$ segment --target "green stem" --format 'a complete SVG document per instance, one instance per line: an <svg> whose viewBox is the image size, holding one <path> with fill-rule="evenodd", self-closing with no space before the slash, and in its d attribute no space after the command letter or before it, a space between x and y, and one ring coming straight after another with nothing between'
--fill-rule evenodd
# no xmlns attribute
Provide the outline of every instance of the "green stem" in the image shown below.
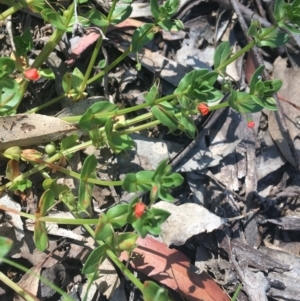
<svg viewBox="0 0 300 301"><path fill-rule="evenodd" d="M143 109L149 107L149 104L145 103L138 105L124 109L111 111L110 112L98 113L94 115L96 117L94 118L109 117L114 117L127 114L135 111ZM73 116L61 117L61 119L67 122L71 122L71 123L75 122L79 122L80 118L81 120L82 115L78 115L80 116ZM174 99L177 96L173 94L157 99L154 104L158 104L162 102Z"/></svg>
<svg viewBox="0 0 300 301"><path fill-rule="evenodd" d="M66 30L56 29L48 41L45 46L37 57L32 65L33 68L39 68L49 56L50 54L59 42ZM74 13L74 2L72 2L68 9L68 13L65 26L68 27Z"/></svg>
<svg viewBox="0 0 300 301"><path fill-rule="evenodd" d="M96 225L99 221L99 219L87 219L77 218L73 219L63 218L58 218L46 216L42 216L44 217L39 217L38 220L42 222L46 222L59 224L70 225Z"/></svg>
<svg viewBox="0 0 300 301"><path fill-rule="evenodd" d="M109 181L105 180L105 181L92 178L88 178L84 181L86 182L104 186L122 186L123 182L124 181ZM57 169L63 173L73 177L79 180L81 180L81 176L80 174L70 170L66 168L60 167L62 166L57 166Z"/></svg>
<svg viewBox="0 0 300 301"><path fill-rule="evenodd" d="M35 113L54 104L56 103L65 97L67 96L64 94L62 95L57 97L44 104L43 104L32 109L27 111L26 114L30 114Z"/></svg>
<svg viewBox="0 0 300 301"><path fill-rule="evenodd" d="M119 259L112 251L108 249L106 252L107 255L122 272L142 293L143 291L143 285L130 271Z"/></svg>
<svg viewBox="0 0 300 301"><path fill-rule="evenodd" d="M97 42L95 47L90 61L82 83L79 90L80 92L79 91L80 94L83 93L87 83L95 62L99 52L102 45L103 40L103 36L101 35ZM112 17L117 1L118 0L113 0L109 13L107 17L108 22L110 23ZM102 29L103 34L105 35L107 31L108 27L109 26L107 26Z"/></svg>
<svg viewBox="0 0 300 301"><path fill-rule="evenodd" d="M11 15L18 11L24 7L21 3L17 3L19 4L16 4L10 7L6 10L4 12L0 13L0 21L4 20L5 19Z"/></svg>
<svg viewBox="0 0 300 301"><path fill-rule="evenodd" d="M89 84L97 80L103 76L113 68L117 65L128 56L128 55L131 51L131 47L129 47L129 48L125 50L123 54L122 54L113 62L112 63L97 74L91 78L87 81L87 84Z"/></svg>
<svg viewBox="0 0 300 301"><path fill-rule="evenodd" d="M6 258L1 258L1 261L22 271L28 274L38 278L42 282L49 287L64 297L64 300L69 301L74 301L68 294L61 289L45 278L32 271L31 269L28 269L17 263L16 263L13 261Z"/></svg>
<svg viewBox="0 0 300 301"><path fill-rule="evenodd" d="M13 290L20 296L25 300L28 301L35 301L36 299L31 296L21 287L16 283L15 283L5 275L1 272L0 273L0 280Z"/></svg>
<svg viewBox="0 0 300 301"><path fill-rule="evenodd" d="M143 291L143 285L130 271L119 259L114 253L114 252L108 249L106 252L107 255L113 262L122 272L139 290ZM83 224L83 226L90 235L91 237L95 238L95 233L91 227L89 226L91 225ZM96 240L99 246L103 246L104 244L104 242L99 240ZM73 213L76 218L80 218L81 217L77 214L79 213Z"/></svg>
<svg viewBox="0 0 300 301"><path fill-rule="evenodd" d="M238 58L243 55L256 45L256 41L254 39L253 41L249 43L243 48L228 59L224 62L217 68L216 67L215 71L219 72L227 66L233 62ZM275 25L274 25L268 29L265 33L258 37L258 40L262 40L267 36L274 30L278 27Z"/></svg>
<svg viewBox="0 0 300 301"><path fill-rule="evenodd" d="M78 94L80 95L82 94L86 87L87 82L91 73L93 69L94 64L97 58L99 52L102 45L103 39L102 35L100 35L100 37L97 41L91 59L90 59L88 67L85 73L84 78L80 86ZM103 34L105 34L104 31Z"/></svg>

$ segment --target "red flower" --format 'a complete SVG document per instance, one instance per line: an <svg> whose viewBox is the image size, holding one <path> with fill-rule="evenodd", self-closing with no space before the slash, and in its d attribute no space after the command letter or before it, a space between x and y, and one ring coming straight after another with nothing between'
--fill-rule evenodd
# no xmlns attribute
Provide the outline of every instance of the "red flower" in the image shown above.
<svg viewBox="0 0 300 301"><path fill-rule="evenodd" d="M254 128L255 124L256 123L252 120L249 120L247 124L248 128Z"/></svg>
<svg viewBox="0 0 300 301"><path fill-rule="evenodd" d="M203 103L200 103L198 106L198 111L203 115L207 115L210 111L208 106Z"/></svg>
<svg viewBox="0 0 300 301"><path fill-rule="evenodd" d="M142 214L143 216L145 209L146 211L146 205L144 203L140 202L139 202L135 205L134 210L134 214L136 218L138 218L142 217Z"/></svg>
<svg viewBox="0 0 300 301"><path fill-rule="evenodd" d="M23 73L24 77L29 80L35 81L39 79L40 77L40 75L37 69L36 68L32 68L30 69L24 70Z"/></svg>

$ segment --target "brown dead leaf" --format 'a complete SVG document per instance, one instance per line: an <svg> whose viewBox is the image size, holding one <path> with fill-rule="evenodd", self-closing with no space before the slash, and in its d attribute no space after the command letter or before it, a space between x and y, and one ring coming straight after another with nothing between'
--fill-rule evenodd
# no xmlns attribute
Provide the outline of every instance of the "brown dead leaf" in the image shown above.
<svg viewBox="0 0 300 301"><path fill-rule="evenodd" d="M24 274L24 275L18 283L23 290L25 291L33 297L33 296L37 296L37 294L39 286L39 278L36 276L41 274L42 265L40 263L39 265L32 267L30 270L31 273L28 273ZM14 298L14 301L20 301L24 299L19 296L18 296ZM34 300L39 300L39 298L35 297L34 298Z"/></svg>
<svg viewBox="0 0 300 301"><path fill-rule="evenodd" d="M190 269L190 260L182 253L174 249L170 249L164 244L150 237L143 239L139 238L137 241L138 247L133 251L139 255L135 256L131 262L133 267L144 274L180 293L187 299L191 301L229 301L229 297L224 292L208 274L204 272L197 274ZM121 255L121 259L128 260L128 255L124 251Z"/></svg>
<svg viewBox="0 0 300 301"><path fill-rule="evenodd" d="M59 119L54 117L37 114L28 115L26 114L20 114L20 115L0 117L0 135L1 139L0 150L4 150L10 147L15 146L25 147L33 145L46 143L52 141L54 141L60 138L67 133L77 130L75 126L69 124Z"/></svg>

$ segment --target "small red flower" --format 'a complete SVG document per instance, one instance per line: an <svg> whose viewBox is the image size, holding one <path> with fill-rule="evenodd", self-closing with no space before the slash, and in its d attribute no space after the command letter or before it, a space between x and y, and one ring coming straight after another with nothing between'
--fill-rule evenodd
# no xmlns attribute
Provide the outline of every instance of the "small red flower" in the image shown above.
<svg viewBox="0 0 300 301"><path fill-rule="evenodd" d="M255 124L256 123L252 120L249 120L247 124L248 128L254 128Z"/></svg>
<svg viewBox="0 0 300 301"><path fill-rule="evenodd" d="M35 81L39 79L40 77L40 75L37 69L35 68L30 68L32 69L28 69L23 72L24 77L29 80Z"/></svg>
<svg viewBox="0 0 300 301"><path fill-rule="evenodd" d="M207 115L210 111L208 106L203 103L200 103L198 106L198 111L203 115Z"/></svg>
<svg viewBox="0 0 300 301"><path fill-rule="evenodd" d="M136 218L141 218L144 213L144 212L146 209L146 205L144 203L140 202L139 202L135 205L134 210L134 214Z"/></svg>

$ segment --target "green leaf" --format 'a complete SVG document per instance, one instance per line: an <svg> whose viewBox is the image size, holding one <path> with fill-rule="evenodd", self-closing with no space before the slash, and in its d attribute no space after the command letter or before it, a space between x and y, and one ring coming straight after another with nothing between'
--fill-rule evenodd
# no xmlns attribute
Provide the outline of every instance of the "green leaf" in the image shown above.
<svg viewBox="0 0 300 301"><path fill-rule="evenodd" d="M262 66L259 66L252 76L250 82L250 90L249 94L253 95L255 94L255 90L256 84L258 81L262 81L261 80L264 69L264 65L260 65Z"/></svg>
<svg viewBox="0 0 300 301"><path fill-rule="evenodd" d="M170 175L162 177L161 182L162 186L166 188L174 188L179 186L184 182L184 178L178 173L173 173Z"/></svg>
<svg viewBox="0 0 300 301"><path fill-rule="evenodd" d="M150 281L145 281L143 285L143 289L142 291L144 300L147 301L173 301L171 300L173 299L169 298L167 289L164 288L160 286L154 282Z"/></svg>
<svg viewBox="0 0 300 301"><path fill-rule="evenodd" d="M159 97L159 81L156 81L152 87L151 86L150 91L145 93L144 96L144 97L146 101L149 106L153 106L155 104L155 100Z"/></svg>
<svg viewBox="0 0 300 301"><path fill-rule="evenodd" d="M135 30L132 37L132 50L133 52L137 52L141 50L142 49L144 45L148 44L154 37L154 32L152 31L153 27L153 24L149 24L147 23L143 25Z"/></svg>
<svg viewBox="0 0 300 301"><path fill-rule="evenodd" d="M81 91L80 90L80 87L84 79L84 76L80 70L76 67L73 72L71 77L72 85L73 89L77 92Z"/></svg>
<svg viewBox="0 0 300 301"><path fill-rule="evenodd" d="M181 121L184 127L184 129L187 134L190 138L194 139L196 135L196 130L197 130L195 126L194 122L192 118L183 113L182 112Z"/></svg>
<svg viewBox="0 0 300 301"><path fill-rule="evenodd" d="M282 81L277 79L273 79L275 80L269 80L264 82L264 95L267 96L271 96L275 93L279 91L282 85Z"/></svg>
<svg viewBox="0 0 300 301"><path fill-rule="evenodd" d="M99 217L99 219L95 229L95 240L104 240L108 238L113 232L111 224L108 223L108 220L105 214L103 212Z"/></svg>
<svg viewBox="0 0 300 301"><path fill-rule="evenodd" d="M283 21L281 20L284 18L285 14L284 5L287 3L283 0L277 0L275 1L274 10L274 17L277 22Z"/></svg>
<svg viewBox="0 0 300 301"><path fill-rule="evenodd" d="M4 258L9 252L11 249L13 245L13 241L11 239L4 237L0 236L0 259Z"/></svg>
<svg viewBox="0 0 300 301"><path fill-rule="evenodd" d="M7 57L0 57L0 79L5 76L10 75L15 69L16 68L15 61Z"/></svg>
<svg viewBox="0 0 300 301"><path fill-rule="evenodd" d="M44 19L58 29L66 31L67 30L66 23L66 18L62 16L61 16L56 12L55 12L51 9L45 9L41 11L41 14Z"/></svg>
<svg viewBox="0 0 300 301"><path fill-rule="evenodd" d="M106 258L106 251L108 248L109 247L105 244L101 246L94 249L89 256L83 267L82 272L84 274L91 274L97 272L100 265Z"/></svg>
<svg viewBox="0 0 300 301"><path fill-rule="evenodd" d="M257 41L257 44L259 47L268 46L273 48L281 46L285 44L289 41L289 36L287 33L281 32L280 32L278 28L276 28L261 40ZM262 28L261 31L260 35L264 35L265 33L269 31L269 29L267 28Z"/></svg>
<svg viewBox="0 0 300 301"><path fill-rule="evenodd" d="M80 128L86 131L89 131L105 124L110 117L109 116L105 117L98 117L94 115L98 113L103 113L110 112L118 108L117 107L116 105L111 103L108 101L99 101L91 106L81 118L79 121L79 124Z"/></svg>
<svg viewBox="0 0 300 301"><path fill-rule="evenodd" d="M90 26L91 25L91 21L89 19L79 15L79 17L77 14L77 20L74 14L71 19L68 25L67 30L66 32L71 33L73 31L74 25L77 23L75 22L79 22L80 25L85 28Z"/></svg>
<svg viewBox="0 0 300 301"><path fill-rule="evenodd" d="M43 69L39 70L40 77L41 76L47 79L53 79L53 80L55 79L55 75L53 71L50 69Z"/></svg>
<svg viewBox="0 0 300 301"><path fill-rule="evenodd" d="M77 141L79 137L77 134L72 134L62 139L60 145L60 151L63 151L68 149L76 145L77 143Z"/></svg>
<svg viewBox="0 0 300 301"><path fill-rule="evenodd" d="M88 17L92 24L93 24L100 27L104 27L109 26L109 21L108 21L106 16L98 11L99 10L93 9L92 9Z"/></svg>
<svg viewBox="0 0 300 301"><path fill-rule="evenodd" d="M81 180L85 181L89 178L92 173L94 173L97 166L97 160L95 156L96 155L89 155L85 160L83 164L83 165L80 176Z"/></svg>
<svg viewBox="0 0 300 301"><path fill-rule="evenodd" d="M127 173L123 181L122 188L127 191L131 192L142 191L150 191L152 187L152 179L154 175L154 171L141 171L135 174L133 173Z"/></svg>
<svg viewBox="0 0 300 301"><path fill-rule="evenodd" d="M117 5L112 15L111 24L114 25L118 24L125 20L130 16L132 12L132 8L131 5Z"/></svg>
<svg viewBox="0 0 300 301"><path fill-rule="evenodd" d="M190 88L197 78L201 78L208 73L208 70L206 69L197 69L199 70L194 70L185 75L181 80L178 85L177 89L175 89L174 94L178 94L179 95L183 92L184 92L189 88Z"/></svg>
<svg viewBox="0 0 300 301"><path fill-rule="evenodd" d="M119 204L109 209L106 214L108 221L114 228L120 228L126 225L127 221L129 204Z"/></svg>
<svg viewBox="0 0 300 301"><path fill-rule="evenodd" d="M172 202L174 201L174 197L169 193L169 189L164 187L161 184L159 187L158 193L158 197L161 199L165 201Z"/></svg>
<svg viewBox="0 0 300 301"><path fill-rule="evenodd" d="M42 185L44 189L45 190L49 189L51 190L53 194L55 199L59 199L60 194L65 191L69 191L69 187L67 185L61 184L57 184L57 178L54 179L50 178L44 180Z"/></svg>
<svg viewBox="0 0 300 301"><path fill-rule="evenodd" d="M42 194L42 195L40 199L38 208L35 214L36 217L41 217L46 215L49 208L53 206L55 202L53 192L49 189Z"/></svg>
<svg viewBox="0 0 300 301"><path fill-rule="evenodd" d="M138 235L134 233L121 233L117 235L117 243L116 241L117 247L114 249L117 249L119 251L125 251L130 252L137 246L136 244L137 238L138 240Z"/></svg>
<svg viewBox="0 0 300 301"><path fill-rule="evenodd" d="M238 92L232 89L231 92L228 102L230 106L231 107L238 112L242 113L243 114L252 113L262 111L263 107L259 105L252 99L252 95L247 94L249 93L242 92Z"/></svg>
<svg viewBox="0 0 300 301"><path fill-rule="evenodd" d="M149 179L153 179L155 181L160 181L161 177L165 174L164 173L165 170L168 165L168 159L164 159L166 160L161 161L157 167L155 171L153 176Z"/></svg>
<svg viewBox="0 0 300 301"><path fill-rule="evenodd" d="M290 32L297 34L299 34L300 32L299 26L295 26L294 24L285 24L281 26L283 28Z"/></svg>
<svg viewBox="0 0 300 301"><path fill-rule="evenodd" d="M140 171L136 174L137 180L137 190L140 191L150 191L152 187L153 181L152 181L155 172L153 171L143 170L145 171Z"/></svg>
<svg viewBox="0 0 300 301"><path fill-rule="evenodd" d="M44 252L48 245L48 238L46 229L45 224L45 222L40 222L39 220L35 220L34 227L34 242L36 247L39 251Z"/></svg>
<svg viewBox="0 0 300 301"><path fill-rule="evenodd" d="M16 48L16 52L17 56L22 56L33 48L33 41L31 33L29 29L26 29L22 35L20 36L13 37Z"/></svg>
<svg viewBox="0 0 300 301"><path fill-rule="evenodd" d="M165 210L158 208L151 208L149 209L151 214L152 215L154 216L154 220L157 225L160 225L166 221L171 214L171 213Z"/></svg>
<svg viewBox="0 0 300 301"><path fill-rule="evenodd" d="M90 155L84 161L80 176L81 180L79 186L78 201L78 205L80 209L84 211L89 207L91 203L91 199L94 186L93 182L92 184L87 182L88 178L96 178L95 170L97 165L97 160L95 156L94 155Z"/></svg>
<svg viewBox="0 0 300 301"><path fill-rule="evenodd" d="M108 141L108 143L111 149L114 153L118 153L124 150L129 150L135 147L135 144L131 137L129 135L125 135L117 136L117 134L113 136Z"/></svg>
<svg viewBox="0 0 300 301"><path fill-rule="evenodd" d="M151 111L156 118L164 125L171 129L172 130L176 129L178 126L178 121L175 116L173 110L174 110L171 104L167 102L162 102L164 103L161 103L152 107L151 110Z"/></svg>
<svg viewBox="0 0 300 301"><path fill-rule="evenodd" d="M277 105L275 99L271 97L269 97L266 99L253 95L251 95L251 97L253 100L255 102L262 107L263 107L270 110L277 110Z"/></svg>
<svg viewBox="0 0 300 301"><path fill-rule="evenodd" d="M20 89L20 87L17 83L17 82L9 78L0 78L0 116L4 116L7 115L17 107L21 100L22 94L22 89Z"/></svg>
<svg viewBox="0 0 300 301"><path fill-rule="evenodd" d="M12 182L14 183L9 187L9 190L13 191L17 190L24 191L28 188L32 187L32 183L29 179L25 178L27 179L23 179L16 182Z"/></svg>
<svg viewBox="0 0 300 301"><path fill-rule="evenodd" d="M62 84L63 89L65 93L69 93L71 89L72 85L72 77L70 73L68 72L66 72L63 77Z"/></svg>
<svg viewBox="0 0 300 301"><path fill-rule="evenodd" d="M160 14L158 0L150 0L150 5L151 13L157 23L158 20L159 22Z"/></svg>
<svg viewBox="0 0 300 301"><path fill-rule="evenodd" d="M136 192L137 190L137 181L136 174L132 173L127 173L125 177L122 184L122 188L127 191L132 192Z"/></svg>
<svg viewBox="0 0 300 301"><path fill-rule="evenodd" d="M177 11L179 6L179 0L168 0L164 3L163 7L166 9L167 14L167 18L168 16L169 18L173 16Z"/></svg>
<svg viewBox="0 0 300 301"><path fill-rule="evenodd" d="M218 69L220 65L222 65L229 57L231 53L230 43L227 41L223 42L222 42L217 48L214 55L214 69ZM226 68L226 67L219 71L225 72Z"/></svg>
<svg viewBox="0 0 300 301"><path fill-rule="evenodd" d="M256 20L252 20L250 25L248 29L247 35L256 38L258 37L257 23L258 21Z"/></svg>

